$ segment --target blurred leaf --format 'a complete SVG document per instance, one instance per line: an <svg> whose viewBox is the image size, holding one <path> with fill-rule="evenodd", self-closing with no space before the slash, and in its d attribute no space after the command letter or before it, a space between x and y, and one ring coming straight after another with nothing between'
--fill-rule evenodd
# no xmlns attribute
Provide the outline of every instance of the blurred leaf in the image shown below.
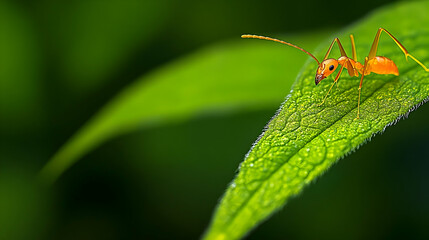
<svg viewBox="0 0 429 240"><path fill-rule="evenodd" d="M43 239L42 236L46 234L46 227L48 224L51 216L49 194L39 185L34 180L34 173L26 169L26 166L12 166L2 163L0 169L0 207L1 211L0 218L0 239Z"/></svg>
<svg viewBox="0 0 429 240"><path fill-rule="evenodd" d="M262 45L250 40L241 41L213 46L181 59L146 76L120 93L117 97L88 122L69 142L64 145L45 167L41 173L42 177L52 181L83 155L105 141L119 134L129 132L148 125L188 118L200 114L218 111L231 111L238 108L255 110L271 106L282 100L286 89L290 89L293 80L302 64L308 57L295 49L289 49L276 43ZM326 35L320 32L294 37L310 49L315 45L315 40Z"/></svg>
<svg viewBox="0 0 429 240"><path fill-rule="evenodd" d="M38 49L37 40L33 31L30 19L28 19L24 12L13 3L5 1L0 1L0 95L0 130L3 132L10 132L15 135L18 132L26 132L30 129L39 124L43 115L42 104L42 91L40 81L40 58Z"/></svg>
<svg viewBox="0 0 429 240"><path fill-rule="evenodd" d="M113 74L138 50L146 46L151 42L159 28L163 24L170 7L169 1L106 0L102 1L85 1L79 0L65 4L58 1L47 1L43 9L44 15L48 17L47 25L51 27L49 34L53 35L52 49L58 60L59 66L69 87L81 90L97 86L105 79Z"/></svg>
<svg viewBox="0 0 429 240"><path fill-rule="evenodd" d="M318 106L332 83L326 80L318 87L314 87L314 72L317 65L312 62L305 67L279 112L268 125L266 130L252 148L241 165L237 177L229 186L217 209L205 239L237 239L243 237L246 233L283 206L289 198L301 192L303 188L329 168L335 162L360 146L377 133L382 132L388 126L394 123L428 99L429 89L429 74L413 61L407 62L402 52L386 34L381 37L378 54L393 59L398 65L400 76L370 74L365 77L361 101L361 119L356 120L359 79L343 76L339 82L339 90L334 91L323 106ZM429 32L427 28L429 20L426 10L429 6L428 1L418 3L402 3L379 10L363 21L341 32L340 36L346 49L350 49L348 35L353 33L357 42L358 55L362 58L367 55L377 29L381 26L385 27L401 41L413 55L427 63L429 59ZM327 47L332 39L322 45Z"/></svg>

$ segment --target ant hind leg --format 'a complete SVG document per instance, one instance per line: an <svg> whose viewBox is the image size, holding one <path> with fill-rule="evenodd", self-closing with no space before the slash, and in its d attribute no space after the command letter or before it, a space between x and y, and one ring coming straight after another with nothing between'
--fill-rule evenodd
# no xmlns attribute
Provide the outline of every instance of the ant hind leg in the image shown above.
<svg viewBox="0 0 429 240"><path fill-rule="evenodd" d="M380 36L383 31L386 32L397 45L405 55L405 57L408 61L408 57L412 58L415 62L419 64L425 71L429 72L429 69L422 63L409 53L403 45L389 32L385 29L383 28L379 28L377 32L371 48L370 52L368 56L369 60L370 60L376 56L376 54L378 46Z"/></svg>

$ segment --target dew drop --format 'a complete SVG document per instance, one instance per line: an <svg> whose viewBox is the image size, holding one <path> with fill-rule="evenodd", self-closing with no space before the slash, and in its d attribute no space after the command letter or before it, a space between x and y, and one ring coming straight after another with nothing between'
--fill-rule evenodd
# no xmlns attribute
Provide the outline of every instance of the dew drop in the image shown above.
<svg viewBox="0 0 429 240"><path fill-rule="evenodd" d="M299 176L303 178L307 177L308 173L308 171L306 170L300 170L298 174Z"/></svg>

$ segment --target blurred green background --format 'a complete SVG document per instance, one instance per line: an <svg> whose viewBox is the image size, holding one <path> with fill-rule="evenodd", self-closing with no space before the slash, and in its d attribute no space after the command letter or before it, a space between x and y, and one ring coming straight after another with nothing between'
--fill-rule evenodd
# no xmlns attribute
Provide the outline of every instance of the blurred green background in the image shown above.
<svg viewBox="0 0 429 240"><path fill-rule="evenodd" d="M324 2L312 0L296 1L228 1L224 0L192 1L157 1L105 0L39 1L0 1L0 239L198 239L209 223L213 210L246 153L280 105L289 90L278 96L278 102L257 109L247 108L202 113L184 120L154 124L109 141L88 154L68 170L51 186L42 186L36 182L36 174L60 147L95 113L126 86L154 70L207 46L229 42L241 43L240 34L247 33L267 35L289 35L325 31L326 36L368 14L371 10L389 3L385 0L352 2L334 1ZM429 174L429 149L427 145L429 106L423 105L405 121L401 121L344 159L302 194L289 202L284 209L249 235L247 239L429 239ZM247 71L241 65L236 71Z"/></svg>

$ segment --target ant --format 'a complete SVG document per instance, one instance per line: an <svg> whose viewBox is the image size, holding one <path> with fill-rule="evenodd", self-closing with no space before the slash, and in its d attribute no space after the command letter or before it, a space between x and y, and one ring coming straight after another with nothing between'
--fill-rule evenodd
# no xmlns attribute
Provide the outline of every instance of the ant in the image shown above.
<svg viewBox="0 0 429 240"><path fill-rule="evenodd" d="M269 37L245 34L240 37L245 38L251 38L268 40L277 42L291 46L304 52L313 58L318 64L315 80L315 84L317 85L325 78L331 74L337 69L338 65L342 65L334 80L334 82L328 91L320 106L324 103L333 86L337 83L343 69L346 68L349 75L358 77L361 74L360 84L358 89L359 91L357 115L357 119L359 119L359 115L360 99L362 84L365 75L369 75L370 73L383 74L392 74L398 76L399 74L396 64L389 58L381 56L376 56L376 54L380 36L383 31L391 37L405 55L407 61L409 56L429 73L429 69L407 51L403 45L390 33L385 28L379 28L377 32L368 56L365 59L364 65L357 61L354 39L353 35L350 35L352 50L352 58L348 57L338 38L335 38L332 42L322 62L321 63L310 53L302 48L287 42ZM335 42L337 42L341 55L338 59L328 58L328 57Z"/></svg>

